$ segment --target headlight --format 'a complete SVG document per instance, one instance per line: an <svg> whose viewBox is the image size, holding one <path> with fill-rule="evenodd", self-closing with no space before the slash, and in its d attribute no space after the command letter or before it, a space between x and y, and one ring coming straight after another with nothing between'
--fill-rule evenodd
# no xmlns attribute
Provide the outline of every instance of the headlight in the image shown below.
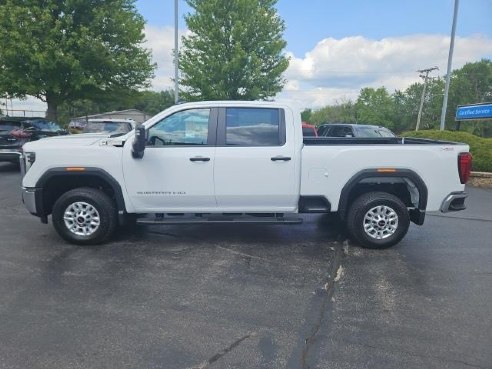
<svg viewBox="0 0 492 369"><path fill-rule="evenodd" d="M33 152L24 152L25 171L27 174L27 172L35 161L36 159L36 154Z"/></svg>

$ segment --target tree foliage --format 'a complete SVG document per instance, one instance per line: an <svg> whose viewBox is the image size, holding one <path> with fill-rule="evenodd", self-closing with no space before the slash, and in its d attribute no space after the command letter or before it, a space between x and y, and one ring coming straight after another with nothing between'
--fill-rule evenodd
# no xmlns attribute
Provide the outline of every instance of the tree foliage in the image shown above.
<svg viewBox="0 0 492 369"><path fill-rule="evenodd" d="M150 52L142 47L144 20L137 12L133 0L42 0L0 0L0 92L16 97L34 96L48 103L48 113L50 117L56 116L58 105L63 102L84 99L96 100L105 95L146 86L153 73Z"/></svg>
<svg viewBox="0 0 492 369"><path fill-rule="evenodd" d="M390 95L385 87L382 87L377 89L369 88L363 88L360 93L355 105L357 121L359 123L381 125L394 129L393 125L394 105L393 97Z"/></svg>
<svg viewBox="0 0 492 369"><path fill-rule="evenodd" d="M327 106L323 108L316 111L312 112L309 122L316 124L327 123L356 123L357 121L355 111L355 105L351 100L344 101L338 102L335 105Z"/></svg>
<svg viewBox="0 0 492 369"><path fill-rule="evenodd" d="M281 51L287 46L282 37L285 26L274 7L278 0L186 0L194 12L186 15L185 19L191 34L183 38L183 48L180 55L181 85L185 87L182 94L185 100L211 100L224 99L247 100L267 99L281 90L285 82L281 75L288 68L288 60Z"/></svg>

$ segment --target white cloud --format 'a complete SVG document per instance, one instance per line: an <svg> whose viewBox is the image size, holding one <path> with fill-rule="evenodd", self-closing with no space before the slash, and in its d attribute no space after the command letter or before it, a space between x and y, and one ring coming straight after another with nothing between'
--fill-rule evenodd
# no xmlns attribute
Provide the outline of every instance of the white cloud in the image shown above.
<svg viewBox="0 0 492 369"><path fill-rule="evenodd" d="M420 79L416 70L436 66L441 70L433 75L445 75L449 48L449 35L422 34L373 40L360 36L346 37L341 39L327 38L322 40L310 51L303 56L297 56L290 52L286 53L291 57L290 65L285 74L287 81L283 92L278 95L276 100L288 101L301 107L317 108L340 101L356 98L361 88L385 86L390 92L396 89L404 89ZM156 77L152 80L152 89L157 90L173 88L174 66L173 61L174 27L159 27L146 25L145 29L146 39L145 46L152 50L153 61L157 63ZM473 62L492 55L492 39L485 36L477 35L469 37L457 37L453 61L453 69L461 68L466 62ZM45 104L34 98L23 102L14 101L14 108L46 110ZM190 31L180 28L179 33L180 37Z"/></svg>
<svg viewBox="0 0 492 369"><path fill-rule="evenodd" d="M328 38L322 40L310 51L300 58L288 52L291 62L285 75L288 82L286 87L295 86L303 86L297 89L287 88L277 97L284 99L293 100L297 99L304 102L304 106L317 108L344 98L355 98L362 87L377 87L384 86L391 92L396 89L404 89L420 79L416 70L438 65L440 71L434 75L444 75L446 71L449 46L449 36L439 35L411 35L409 36L371 40L360 36L348 37L340 39ZM473 62L492 54L492 39L478 35L470 37L456 37L453 61L453 69L461 68L466 62Z"/></svg>
<svg viewBox="0 0 492 369"><path fill-rule="evenodd" d="M153 62L157 63L157 68L155 72L155 77L152 82L152 88L156 90L162 90L170 88L174 88L174 83L172 80L174 77L174 65L173 61L174 57L173 53L174 47L174 27L169 26L163 27L159 27L147 25L145 28L146 40L145 47L146 47L152 50ZM181 47L181 36L187 34L188 31L184 29L179 29L178 32L180 45Z"/></svg>

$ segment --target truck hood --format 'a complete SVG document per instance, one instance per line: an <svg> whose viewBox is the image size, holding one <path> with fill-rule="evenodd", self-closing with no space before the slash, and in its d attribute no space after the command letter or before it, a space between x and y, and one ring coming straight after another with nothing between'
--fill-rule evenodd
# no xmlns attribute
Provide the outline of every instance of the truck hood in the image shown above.
<svg viewBox="0 0 492 369"><path fill-rule="evenodd" d="M108 139L110 135L106 133L104 134L90 133L86 133L88 134L83 134L60 136L46 138L36 141L26 143L23 147L24 151L33 151L39 149L50 147L61 147L88 146L96 144L102 140Z"/></svg>

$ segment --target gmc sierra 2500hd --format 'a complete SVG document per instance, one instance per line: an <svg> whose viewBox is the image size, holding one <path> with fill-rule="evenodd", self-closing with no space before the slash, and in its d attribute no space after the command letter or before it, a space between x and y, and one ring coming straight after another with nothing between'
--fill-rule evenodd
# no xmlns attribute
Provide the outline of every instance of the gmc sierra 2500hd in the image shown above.
<svg viewBox="0 0 492 369"><path fill-rule="evenodd" d="M335 212L346 225L350 235L357 243L370 248L386 248L398 243L407 233L410 221L422 226L426 211L455 211L464 209L465 194L464 189L471 167L471 156L467 145L449 142L404 138L303 138L300 113L289 106L277 103L217 101L176 105L155 116L130 133L123 135L109 135L88 134L49 138L25 144L21 161L23 173L23 201L28 210L46 224L50 213L55 230L68 242L85 245L101 243L109 239L117 227L128 222L147 224L171 224L225 222L255 222L279 224L300 223L302 214Z"/></svg>

